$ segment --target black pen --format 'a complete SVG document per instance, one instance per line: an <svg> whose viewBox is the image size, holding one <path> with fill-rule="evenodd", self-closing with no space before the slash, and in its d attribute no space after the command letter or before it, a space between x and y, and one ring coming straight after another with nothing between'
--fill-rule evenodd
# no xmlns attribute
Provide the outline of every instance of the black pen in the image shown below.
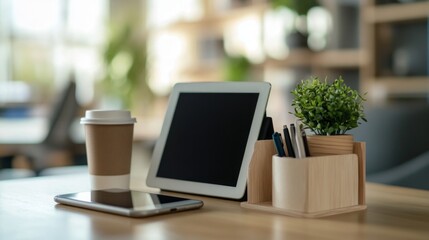
<svg viewBox="0 0 429 240"><path fill-rule="evenodd" d="M272 136L275 148L277 152L279 157L284 157L285 155L285 154L282 141L281 138L281 134L277 132L274 132Z"/></svg>
<svg viewBox="0 0 429 240"><path fill-rule="evenodd" d="M305 154L308 158L310 155L310 153L307 139L306 134L304 128L301 128L302 137L305 151Z"/></svg>
<svg viewBox="0 0 429 240"><path fill-rule="evenodd" d="M283 128L284 136L287 150L288 154L288 158L289 157L295 158L295 154L293 149L291 140L289 132L287 125L284 125Z"/></svg>
<svg viewBox="0 0 429 240"><path fill-rule="evenodd" d="M299 151L297 146L296 137L297 132L294 124L292 124L294 123L290 124L290 134L292 146L295 156L299 158L300 157L299 155Z"/></svg>

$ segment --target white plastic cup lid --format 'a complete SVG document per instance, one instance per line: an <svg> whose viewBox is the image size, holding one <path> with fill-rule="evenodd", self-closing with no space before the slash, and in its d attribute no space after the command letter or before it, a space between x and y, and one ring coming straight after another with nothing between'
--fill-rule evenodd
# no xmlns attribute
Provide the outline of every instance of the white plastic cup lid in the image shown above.
<svg viewBox="0 0 429 240"><path fill-rule="evenodd" d="M131 117L131 115L130 111L124 110L89 110L85 112L85 117L81 119L80 123L83 124L88 124L111 125L115 125L132 124L136 123L136 119Z"/></svg>

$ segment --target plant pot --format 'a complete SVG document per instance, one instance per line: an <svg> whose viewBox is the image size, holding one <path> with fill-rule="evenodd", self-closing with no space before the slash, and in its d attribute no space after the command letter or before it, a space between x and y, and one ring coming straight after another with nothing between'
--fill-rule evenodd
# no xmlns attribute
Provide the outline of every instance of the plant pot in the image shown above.
<svg viewBox="0 0 429 240"><path fill-rule="evenodd" d="M315 135L307 136L307 139L310 152L310 156L319 156L334 155L349 154L353 153L353 135L333 135L329 136L319 135Z"/></svg>

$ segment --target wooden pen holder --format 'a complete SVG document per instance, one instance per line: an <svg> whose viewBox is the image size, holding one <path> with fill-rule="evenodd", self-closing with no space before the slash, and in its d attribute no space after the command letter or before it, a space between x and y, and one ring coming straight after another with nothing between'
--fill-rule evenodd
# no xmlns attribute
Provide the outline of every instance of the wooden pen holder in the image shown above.
<svg viewBox="0 0 429 240"><path fill-rule="evenodd" d="M314 218L366 209L365 200L365 143L361 142L354 143L354 154L322 156L297 159L276 156L271 139L256 142L253 156L249 166L248 185L248 201L241 203L242 207L297 217L305 217Z"/></svg>
<svg viewBox="0 0 429 240"><path fill-rule="evenodd" d="M272 203L273 207L285 209L305 213L312 213L353 206L358 205L358 185L357 156L354 154L337 155L318 157L310 157L301 159L273 156L272 161L273 172L272 195Z"/></svg>

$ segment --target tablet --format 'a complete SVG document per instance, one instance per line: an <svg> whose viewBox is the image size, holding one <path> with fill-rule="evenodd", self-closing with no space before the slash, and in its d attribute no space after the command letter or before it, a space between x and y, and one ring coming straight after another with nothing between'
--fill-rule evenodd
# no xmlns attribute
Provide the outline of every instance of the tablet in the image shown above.
<svg viewBox="0 0 429 240"><path fill-rule="evenodd" d="M265 82L217 82L215 83L180 83L175 85L170 96L169 103L160 136L155 147L147 179L147 185L165 190L175 191L235 199L241 199L245 193L248 167L264 116L271 85Z"/></svg>

